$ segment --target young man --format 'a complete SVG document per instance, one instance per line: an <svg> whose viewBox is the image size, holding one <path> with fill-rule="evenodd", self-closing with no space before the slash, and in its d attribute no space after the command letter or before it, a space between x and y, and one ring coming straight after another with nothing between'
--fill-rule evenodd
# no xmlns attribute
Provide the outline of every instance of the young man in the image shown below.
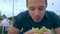
<svg viewBox="0 0 60 34"><path fill-rule="evenodd" d="M14 22L13 26L10 30L8 34L20 34L18 33L23 34L34 34L35 32L31 30L33 26L35 28L39 28L39 29L43 26L44 26L48 29L54 28L56 33L56 34L60 34L60 20L58 16L54 13L50 11L46 11L47 4L47 0L25 0L27 1L26 5L28 9L27 11L23 12L18 15L17 16ZM52 32L44 32L44 34L52 34ZM22 27L23 29L21 33L21 31Z"/></svg>

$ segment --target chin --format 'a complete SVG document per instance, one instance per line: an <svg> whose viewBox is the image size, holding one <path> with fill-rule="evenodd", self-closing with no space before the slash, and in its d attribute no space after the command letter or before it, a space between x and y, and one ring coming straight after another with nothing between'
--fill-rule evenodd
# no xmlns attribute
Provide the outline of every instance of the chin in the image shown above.
<svg viewBox="0 0 60 34"><path fill-rule="evenodd" d="M40 20L38 21L35 20L35 22L38 22L36 23L40 22Z"/></svg>

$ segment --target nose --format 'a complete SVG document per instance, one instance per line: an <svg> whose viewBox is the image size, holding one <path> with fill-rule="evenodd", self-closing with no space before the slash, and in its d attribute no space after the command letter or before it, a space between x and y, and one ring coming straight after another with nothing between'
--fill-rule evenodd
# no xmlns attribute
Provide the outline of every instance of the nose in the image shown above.
<svg viewBox="0 0 60 34"><path fill-rule="evenodd" d="M35 15L39 15L40 11L39 13L39 10L35 10Z"/></svg>

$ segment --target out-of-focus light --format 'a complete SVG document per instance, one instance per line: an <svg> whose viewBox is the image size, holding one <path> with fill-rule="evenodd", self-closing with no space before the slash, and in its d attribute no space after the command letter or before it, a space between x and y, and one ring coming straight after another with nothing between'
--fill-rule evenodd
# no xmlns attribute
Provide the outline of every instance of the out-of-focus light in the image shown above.
<svg viewBox="0 0 60 34"><path fill-rule="evenodd" d="M19 1L16 0L15 2L17 3Z"/></svg>
<svg viewBox="0 0 60 34"><path fill-rule="evenodd" d="M2 0L5 2L6 2L6 0Z"/></svg>
<svg viewBox="0 0 60 34"><path fill-rule="evenodd" d="M51 4L54 5L54 3Z"/></svg>

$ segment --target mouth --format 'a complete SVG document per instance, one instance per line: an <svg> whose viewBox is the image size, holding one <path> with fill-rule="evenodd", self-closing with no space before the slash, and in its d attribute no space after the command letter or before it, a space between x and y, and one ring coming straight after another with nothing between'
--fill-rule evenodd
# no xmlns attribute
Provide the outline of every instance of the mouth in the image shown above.
<svg viewBox="0 0 60 34"><path fill-rule="evenodd" d="M35 18L36 21L40 21L40 18Z"/></svg>

